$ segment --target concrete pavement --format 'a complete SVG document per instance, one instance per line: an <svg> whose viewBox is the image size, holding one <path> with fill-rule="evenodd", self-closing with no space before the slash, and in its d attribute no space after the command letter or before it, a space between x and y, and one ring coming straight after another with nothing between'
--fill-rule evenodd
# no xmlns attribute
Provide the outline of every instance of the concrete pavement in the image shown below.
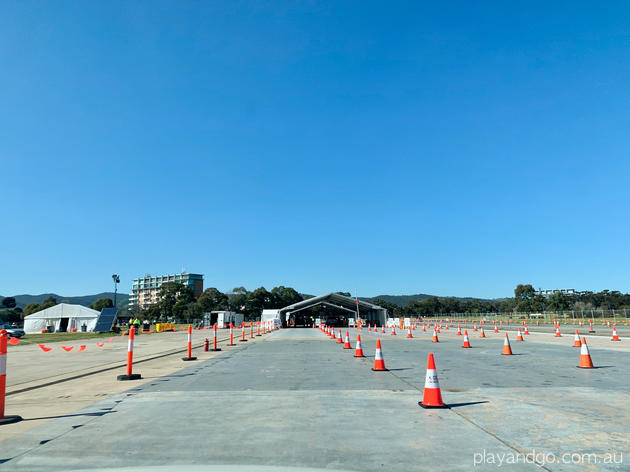
<svg viewBox="0 0 630 472"><path fill-rule="evenodd" d="M342 470L471 470L475 460L483 458L477 470L496 470L497 465L487 460L540 450L553 455L592 453L603 459L607 453L628 453L629 445L626 433L630 416L624 406L630 399L627 352L610 349L592 349L594 362L602 368L587 371L576 369L578 350L554 341L512 343L516 356L500 356L502 335L482 340L472 336L473 349L461 349L461 338L447 333L439 344L431 343L428 332L409 341L402 336L383 336L383 351L389 372L371 372L376 336L362 332L367 359L358 359L315 329L277 330L262 342L249 343L106 399L80 411L78 416L63 417L0 443L0 457L14 470L48 471L98 467L173 464L234 464L331 468ZM449 410L425 410L417 407L423 391L427 352L434 352L444 399L453 407ZM583 464L545 463L546 470L584 470ZM502 465L509 470L541 470L543 463L535 464ZM627 470L627 456L622 464L597 464L595 470Z"/></svg>

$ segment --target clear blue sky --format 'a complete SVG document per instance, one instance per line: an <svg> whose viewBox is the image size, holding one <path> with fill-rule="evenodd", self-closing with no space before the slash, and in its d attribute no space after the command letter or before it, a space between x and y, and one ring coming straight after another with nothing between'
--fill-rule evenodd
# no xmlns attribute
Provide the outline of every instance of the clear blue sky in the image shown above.
<svg viewBox="0 0 630 472"><path fill-rule="evenodd" d="M308 293L358 289L359 296L419 293L487 297L510 296L516 283L532 283L536 287L629 290L630 88L630 8L626 2L530 2L525 9L510 2L344 2L156 2L107 0L103 2L46 2L8 1L0 3L0 129L1 215L0 294L55 292L71 296L111 290L111 273L121 273L121 291L128 292L134 276L188 271L205 273L205 286L220 288L288 285Z"/></svg>

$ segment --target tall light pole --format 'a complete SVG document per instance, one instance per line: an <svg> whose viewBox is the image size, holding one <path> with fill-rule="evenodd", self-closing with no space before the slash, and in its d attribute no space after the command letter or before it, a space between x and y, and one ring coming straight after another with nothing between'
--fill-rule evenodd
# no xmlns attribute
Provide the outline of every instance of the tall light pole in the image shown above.
<svg viewBox="0 0 630 472"><path fill-rule="evenodd" d="M112 278L114 282L114 308L117 308L117 303L116 305L117 299L117 284L120 283L120 279L119 275L113 273Z"/></svg>

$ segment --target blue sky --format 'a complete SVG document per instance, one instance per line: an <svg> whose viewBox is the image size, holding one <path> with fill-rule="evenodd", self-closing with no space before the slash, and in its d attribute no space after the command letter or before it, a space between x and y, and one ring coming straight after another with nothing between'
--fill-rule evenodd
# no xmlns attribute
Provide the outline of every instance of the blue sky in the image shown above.
<svg viewBox="0 0 630 472"><path fill-rule="evenodd" d="M111 290L111 273L121 274L121 291L128 291L134 276L188 271L205 273L205 287L231 288L288 285L313 295L334 290L358 291L359 295L426 293L441 295L492 297L510 296L517 283L532 283L537 287L627 291L630 284L628 238L630 159L630 9L625 2L530 2L525 10L508 2L453 2L443 6L436 2L107 2L3 2L0 6L0 151L3 229L0 236L0 291L2 295L49 292L72 295Z"/></svg>

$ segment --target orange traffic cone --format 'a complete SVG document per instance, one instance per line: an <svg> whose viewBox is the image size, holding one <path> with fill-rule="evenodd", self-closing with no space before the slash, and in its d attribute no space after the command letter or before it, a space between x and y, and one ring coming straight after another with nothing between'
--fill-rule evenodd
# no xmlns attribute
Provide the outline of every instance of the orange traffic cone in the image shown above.
<svg viewBox="0 0 630 472"><path fill-rule="evenodd" d="M525 335L529 335L530 334L528 330L528 326L525 324L524 330L523 334Z"/></svg>
<svg viewBox="0 0 630 472"><path fill-rule="evenodd" d="M478 329L475 323L473 323L473 331L476 332L478 331Z"/></svg>
<svg viewBox="0 0 630 472"><path fill-rule="evenodd" d="M362 349L361 338L359 333L357 336L357 338L355 352L354 357L365 357Z"/></svg>
<svg viewBox="0 0 630 472"><path fill-rule="evenodd" d="M426 332L426 328L425 324L423 324L422 329L423 332Z"/></svg>
<svg viewBox="0 0 630 472"><path fill-rule="evenodd" d="M512 352L509 340L508 335L509 334L505 333L504 343L502 355L512 355Z"/></svg>
<svg viewBox="0 0 630 472"><path fill-rule="evenodd" d="M480 333L479 337L481 338L485 338L486 337L483 327L480 328Z"/></svg>
<svg viewBox="0 0 630 472"><path fill-rule="evenodd" d="M471 348L470 341L469 343L469 338L467 330L465 330L464 334L464 338L462 348Z"/></svg>
<svg viewBox="0 0 630 472"><path fill-rule="evenodd" d="M382 328L381 333L384 334L386 333L385 329L385 325L383 325Z"/></svg>
<svg viewBox="0 0 630 472"><path fill-rule="evenodd" d="M613 326L613 331L611 341L620 341L620 339L617 333L616 327Z"/></svg>
<svg viewBox="0 0 630 472"><path fill-rule="evenodd" d="M349 338L349 333L347 330L346 333L343 348L346 349L351 349L351 346Z"/></svg>
<svg viewBox="0 0 630 472"><path fill-rule="evenodd" d="M579 334L577 328L575 331L574 343L573 347L581 347L581 342Z"/></svg>
<svg viewBox="0 0 630 472"><path fill-rule="evenodd" d="M411 328L409 327L408 329L407 338L413 338L412 331L411 333Z"/></svg>
<svg viewBox="0 0 630 472"><path fill-rule="evenodd" d="M342 336L340 328L338 331L338 335L336 339L336 342L339 343L343 343Z"/></svg>
<svg viewBox="0 0 630 472"><path fill-rule="evenodd" d="M561 334L559 329L559 325L556 325L555 337L561 337Z"/></svg>
<svg viewBox="0 0 630 472"><path fill-rule="evenodd" d="M522 336L520 328L518 328L517 331L517 336L516 340L519 341L524 341L523 336Z"/></svg>
<svg viewBox="0 0 630 472"><path fill-rule="evenodd" d="M457 329L457 333L456 334L460 336L462 335L460 324L458 323Z"/></svg>
<svg viewBox="0 0 630 472"><path fill-rule="evenodd" d="M580 363L579 368L594 368L594 366L584 337L583 336L581 342Z"/></svg>
<svg viewBox="0 0 630 472"><path fill-rule="evenodd" d="M499 333L499 331L497 326L495 323L494 328L494 333Z"/></svg>
<svg viewBox="0 0 630 472"><path fill-rule="evenodd" d="M432 342L436 342L435 343L439 342L436 329L434 328L432 340Z"/></svg>
<svg viewBox="0 0 630 472"><path fill-rule="evenodd" d="M391 334L392 335L396 335L395 327L392 325Z"/></svg>
<svg viewBox="0 0 630 472"><path fill-rule="evenodd" d="M373 371L386 371L388 370L385 366L381 348L381 344L380 339L377 339L375 356Z"/></svg>
<svg viewBox="0 0 630 472"><path fill-rule="evenodd" d="M429 352L428 357L425 385L422 401L417 404L424 408L448 408L448 406L443 403L433 354Z"/></svg>
<svg viewBox="0 0 630 472"><path fill-rule="evenodd" d="M589 320L589 333L595 333L595 331L593 327L592 321Z"/></svg>

